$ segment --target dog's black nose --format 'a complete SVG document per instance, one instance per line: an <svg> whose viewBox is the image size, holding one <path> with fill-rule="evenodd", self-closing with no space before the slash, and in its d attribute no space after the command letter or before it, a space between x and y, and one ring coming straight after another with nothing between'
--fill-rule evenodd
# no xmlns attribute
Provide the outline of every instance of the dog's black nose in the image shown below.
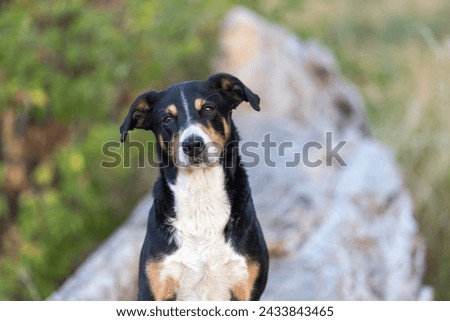
<svg viewBox="0 0 450 321"><path fill-rule="evenodd" d="M183 150L184 153L190 157L197 157L203 152L204 146L204 142L202 138L198 136L194 135L190 136L186 140L181 143Z"/></svg>

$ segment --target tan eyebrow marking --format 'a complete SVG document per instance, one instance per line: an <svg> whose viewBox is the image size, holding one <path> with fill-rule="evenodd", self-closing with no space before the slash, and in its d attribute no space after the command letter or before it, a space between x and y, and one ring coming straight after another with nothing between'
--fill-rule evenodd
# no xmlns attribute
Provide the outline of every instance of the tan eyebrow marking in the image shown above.
<svg viewBox="0 0 450 321"><path fill-rule="evenodd" d="M195 107L197 111L201 111L202 108L205 102L205 100L201 98L197 98L194 102L194 107Z"/></svg>
<svg viewBox="0 0 450 321"><path fill-rule="evenodd" d="M172 105L169 105L166 109L167 112L174 116L177 116L177 108L174 104L170 104Z"/></svg>

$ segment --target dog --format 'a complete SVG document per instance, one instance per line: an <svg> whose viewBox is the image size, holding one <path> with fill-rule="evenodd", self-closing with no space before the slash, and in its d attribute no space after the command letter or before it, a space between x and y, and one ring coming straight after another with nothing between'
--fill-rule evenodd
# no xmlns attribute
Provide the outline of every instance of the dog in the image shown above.
<svg viewBox="0 0 450 321"><path fill-rule="evenodd" d="M176 84L160 92L150 91L138 96L132 104L120 130L122 143L126 140L128 131L135 129L152 130L157 141L156 150L159 160L159 176L153 188L154 202L149 212L146 234L140 256L138 284L138 300L259 300L266 286L269 261L268 252L260 224L256 216L247 175L239 155L239 135L232 119L232 111L243 101L248 102L254 110L260 111L260 98L235 77L224 72L213 75L205 81L189 81Z"/></svg>

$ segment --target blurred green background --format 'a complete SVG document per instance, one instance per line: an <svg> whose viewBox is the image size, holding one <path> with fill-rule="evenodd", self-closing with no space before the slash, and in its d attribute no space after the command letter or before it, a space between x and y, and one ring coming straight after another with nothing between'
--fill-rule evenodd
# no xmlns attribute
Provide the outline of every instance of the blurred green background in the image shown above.
<svg viewBox="0 0 450 321"><path fill-rule="evenodd" d="M332 50L340 64L342 73L354 83L364 95L374 136L394 149L415 203L415 213L427 245L427 268L424 283L434 286L436 299L450 301L450 167L450 0L392 0L212 1L154 1L134 0L58 1L0 1L0 300L44 300L127 216L138 200L151 188L154 171L138 167L137 153L133 154L132 168L105 169L99 166L104 156L100 149L106 141L119 141L118 128L133 98L144 90L163 88L171 83L189 79L203 79L211 73L211 63L217 53L219 23L228 10L236 4L244 5L297 33L303 39L317 39ZM149 134L136 132L132 139L147 140Z"/></svg>

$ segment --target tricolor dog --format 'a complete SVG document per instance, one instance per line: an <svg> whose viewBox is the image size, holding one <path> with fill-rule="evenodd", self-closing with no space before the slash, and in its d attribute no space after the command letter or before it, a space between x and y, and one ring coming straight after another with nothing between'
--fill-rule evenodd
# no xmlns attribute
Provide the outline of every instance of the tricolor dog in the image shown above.
<svg viewBox="0 0 450 321"><path fill-rule="evenodd" d="M188 81L174 85L160 92L150 91L138 96L131 106L128 114L120 129L123 143L131 129L153 130L157 141L157 152L160 163L160 173L153 190L154 202L149 213L147 230L140 257L138 300L258 300L266 287L268 268L268 252L260 225L256 216L246 172L241 163L238 150L239 136L231 117L234 109L243 101L249 102L253 110L260 111L259 97L232 75L221 73L212 76L205 81Z"/></svg>

